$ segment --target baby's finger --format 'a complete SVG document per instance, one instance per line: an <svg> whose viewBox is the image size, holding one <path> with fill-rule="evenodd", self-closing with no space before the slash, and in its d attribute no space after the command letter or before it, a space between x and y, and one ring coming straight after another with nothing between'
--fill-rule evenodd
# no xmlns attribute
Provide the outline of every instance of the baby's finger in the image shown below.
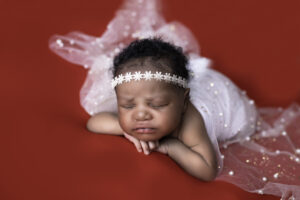
<svg viewBox="0 0 300 200"><path fill-rule="evenodd" d="M147 155L151 152L149 152L149 148L147 142L143 141L140 141L145 154Z"/></svg>
<svg viewBox="0 0 300 200"><path fill-rule="evenodd" d="M156 148L156 144L155 141L149 141L148 144L150 149L152 150Z"/></svg>
<svg viewBox="0 0 300 200"><path fill-rule="evenodd" d="M135 144L135 148L136 147L138 152L142 152L142 147L139 141L137 140L136 139L133 143Z"/></svg>
<svg viewBox="0 0 300 200"><path fill-rule="evenodd" d="M128 140L135 144L136 143L136 139L133 137L129 135L125 136Z"/></svg>
<svg viewBox="0 0 300 200"><path fill-rule="evenodd" d="M139 140L138 140L132 136L129 135L124 133L124 136L133 143L134 143L135 147L137 148L138 152L142 152L142 148L140 143Z"/></svg>
<svg viewBox="0 0 300 200"><path fill-rule="evenodd" d="M125 133L123 133L126 138L131 141L132 141L132 136L131 136L128 134L124 132Z"/></svg>

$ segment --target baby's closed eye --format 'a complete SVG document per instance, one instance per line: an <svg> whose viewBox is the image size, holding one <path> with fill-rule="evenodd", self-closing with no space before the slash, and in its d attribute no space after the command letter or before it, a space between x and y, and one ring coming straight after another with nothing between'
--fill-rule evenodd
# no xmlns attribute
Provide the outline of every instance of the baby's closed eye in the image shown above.
<svg viewBox="0 0 300 200"><path fill-rule="evenodd" d="M121 105L119 106L125 109L131 109L135 107L135 105L133 104L123 104L125 105Z"/></svg>
<svg viewBox="0 0 300 200"><path fill-rule="evenodd" d="M149 106L156 109L158 108L162 108L168 105L168 103L149 103Z"/></svg>
<svg viewBox="0 0 300 200"><path fill-rule="evenodd" d="M166 102L161 103L157 102L157 103L155 102L153 103L148 103L147 106L148 106L155 109L161 108L165 107L169 105L169 103L164 103ZM137 105L133 104L121 104L119 105L121 108L128 109L132 109Z"/></svg>

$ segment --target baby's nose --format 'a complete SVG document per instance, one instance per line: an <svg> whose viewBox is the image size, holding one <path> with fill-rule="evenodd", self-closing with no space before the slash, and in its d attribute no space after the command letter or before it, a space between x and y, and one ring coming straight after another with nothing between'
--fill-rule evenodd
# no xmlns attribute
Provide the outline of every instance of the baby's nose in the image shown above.
<svg viewBox="0 0 300 200"><path fill-rule="evenodd" d="M148 111L144 110L139 110L135 115L135 120L138 121L150 120L152 117L150 113Z"/></svg>

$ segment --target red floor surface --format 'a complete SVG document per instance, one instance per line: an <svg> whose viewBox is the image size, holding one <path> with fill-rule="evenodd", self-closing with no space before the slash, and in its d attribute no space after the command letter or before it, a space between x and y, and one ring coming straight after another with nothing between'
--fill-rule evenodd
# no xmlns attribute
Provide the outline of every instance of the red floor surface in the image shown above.
<svg viewBox="0 0 300 200"><path fill-rule="evenodd" d="M190 199L220 199L224 200L249 199L279 199L278 197L248 193L231 184L218 181L204 183L188 175L168 157L156 152L148 156L138 153L132 143L120 136L99 135L88 132L85 127L88 115L79 104L79 92L87 74L83 68L69 63L55 55L48 48L48 38L54 34L65 34L71 31L78 30L91 35L100 36L120 5L122 0L70 0L66 1L52 0L43 1L33 0L24 1L2 0L0 4L0 63L1 69L0 78L1 100L0 179L0 200L18 199L27 200L70 199L74 200L125 199ZM258 106L286 106L295 101L299 102L300 88L300 1L296 0L285 1L271 0L218 1L214 0L184 0L177 1L163 0L166 20L178 20L191 29L200 43L202 54L214 61L214 67L228 76L242 88L246 90L251 98L255 99Z"/></svg>

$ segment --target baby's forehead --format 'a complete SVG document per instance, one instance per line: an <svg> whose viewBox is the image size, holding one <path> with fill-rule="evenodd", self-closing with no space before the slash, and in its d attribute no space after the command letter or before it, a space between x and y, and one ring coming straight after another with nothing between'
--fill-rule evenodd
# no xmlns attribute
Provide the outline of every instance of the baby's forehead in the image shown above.
<svg viewBox="0 0 300 200"><path fill-rule="evenodd" d="M151 71L153 72L158 71L164 73L172 73L172 70L168 62L164 59L157 59L153 60L153 58L148 57L144 58L137 58L129 61L122 65L121 69L118 74L123 74L129 72L134 73L132 72L139 71L143 72L147 71Z"/></svg>
<svg viewBox="0 0 300 200"><path fill-rule="evenodd" d="M166 98L167 97L176 95L178 92L172 84L164 82L165 81L151 80L139 80L141 81L136 81L126 82L121 84L116 87L116 93L118 97L127 98L140 97L144 97L150 99Z"/></svg>
<svg viewBox="0 0 300 200"><path fill-rule="evenodd" d="M118 99L120 100L127 101L133 101L137 99L142 99L146 101L150 101L163 100L169 99L169 97L171 96L162 94L158 95L152 94L144 96L142 95L137 96L133 95L125 94L127 95L120 95Z"/></svg>

